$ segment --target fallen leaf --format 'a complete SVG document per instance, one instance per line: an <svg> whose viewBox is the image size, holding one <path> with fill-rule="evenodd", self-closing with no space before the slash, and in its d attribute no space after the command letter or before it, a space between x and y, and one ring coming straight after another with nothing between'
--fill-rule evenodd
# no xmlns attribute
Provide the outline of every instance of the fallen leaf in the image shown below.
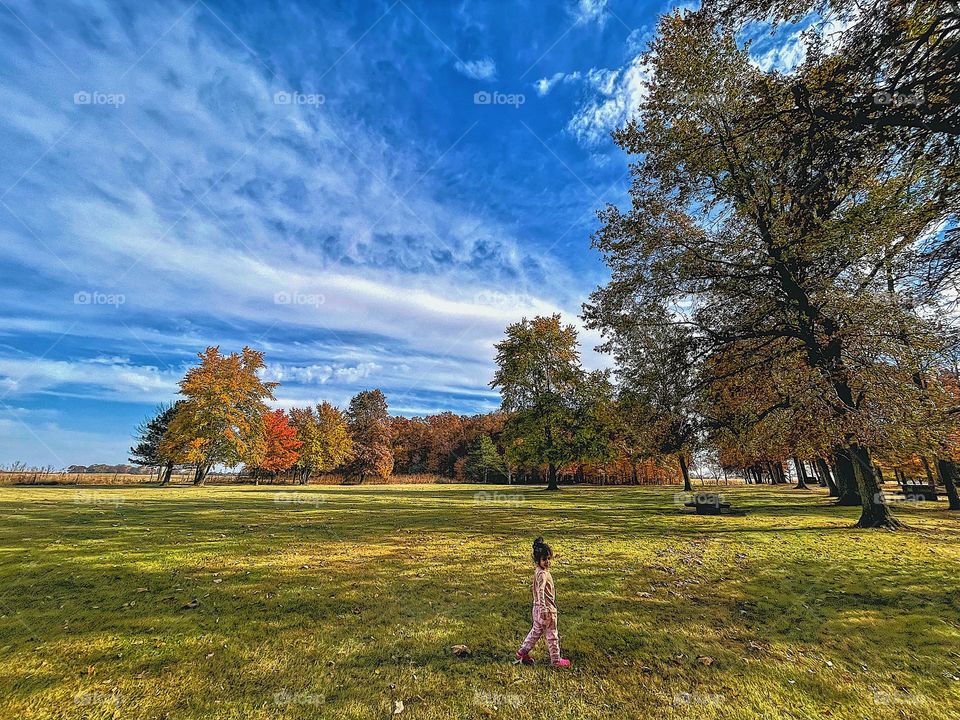
<svg viewBox="0 0 960 720"><path fill-rule="evenodd" d="M698 662L705 666L709 666L713 664L714 661L712 657L708 656L698 656L697 659Z"/></svg>
<svg viewBox="0 0 960 720"><path fill-rule="evenodd" d="M198 600L194 599L185 603L180 608L186 610L193 609L197 608L200 604Z"/></svg>
<svg viewBox="0 0 960 720"><path fill-rule="evenodd" d="M394 705L393 714L398 715L404 711L404 705L403 701L398 699L394 701Z"/></svg>
<svg viewBox="0 0 960 720"><path fill-rule="evenodd" d="M470 655L470 651L468 646L462 644L458 644L451 647L451 649L454 655L461 658Z"/></svg>

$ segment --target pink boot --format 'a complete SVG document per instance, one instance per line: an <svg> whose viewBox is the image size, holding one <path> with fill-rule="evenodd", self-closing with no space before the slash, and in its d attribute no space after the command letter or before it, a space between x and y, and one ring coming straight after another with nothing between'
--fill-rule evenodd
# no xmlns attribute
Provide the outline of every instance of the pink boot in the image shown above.
<svg viewBox="0 0 960 720"><path fill-rule="evenodd" d="M535 661L533 657L529 655L530 654L521 650L516 652L516 657L522 664L529 665L533 665Z"/></svg>
<svg viewBox="0 0 960 720"><path fill-rule="evenodd" d="M552 664L556 668L569 668L573 665L569 659L561 658Z"/></svg>

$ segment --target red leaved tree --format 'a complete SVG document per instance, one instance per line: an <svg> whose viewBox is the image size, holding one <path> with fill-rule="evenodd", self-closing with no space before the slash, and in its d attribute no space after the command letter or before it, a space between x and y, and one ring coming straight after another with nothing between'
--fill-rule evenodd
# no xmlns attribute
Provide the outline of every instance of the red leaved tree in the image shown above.
<svg viewBox="0 0 960 720"><path fill-rule="evenodd" d="M264 444L263 455L257 469L272 474L283 472L291 468L299 458L299 451L302 443L297 437L297 429L291 424L285 410L279 409L265 415L263 419Z"/></svg>

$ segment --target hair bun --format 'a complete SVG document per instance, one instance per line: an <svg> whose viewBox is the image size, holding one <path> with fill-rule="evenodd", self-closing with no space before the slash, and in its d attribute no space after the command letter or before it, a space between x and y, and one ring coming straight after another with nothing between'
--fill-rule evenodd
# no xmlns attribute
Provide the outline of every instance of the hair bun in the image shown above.
<svg viewBox="0 0 960 720"><path fill-rule="evenodd" d="M544 545L544 540L542 536L538 536L534 541L533 543L533 547L536 548L536 547Z"/></svg>

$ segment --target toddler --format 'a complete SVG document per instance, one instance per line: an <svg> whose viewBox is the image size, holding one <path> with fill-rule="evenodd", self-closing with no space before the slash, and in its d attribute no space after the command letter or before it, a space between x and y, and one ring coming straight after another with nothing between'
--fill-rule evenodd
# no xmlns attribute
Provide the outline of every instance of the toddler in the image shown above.
<svg viewBox="0 0 960 720"><path fill-rule="evenodd" d="M571 666L570 660L561 658L557 625L557 607L554 581L549 570L553 553L549 545L545 543L542 537L537 537L533 544L533 560L535 567L532 584L533 604L533 626L516 655L517 659L524 664L533 664L534 660L529 654L541 636L545 635L551 662L554 667L567 668Z"/></svg>

